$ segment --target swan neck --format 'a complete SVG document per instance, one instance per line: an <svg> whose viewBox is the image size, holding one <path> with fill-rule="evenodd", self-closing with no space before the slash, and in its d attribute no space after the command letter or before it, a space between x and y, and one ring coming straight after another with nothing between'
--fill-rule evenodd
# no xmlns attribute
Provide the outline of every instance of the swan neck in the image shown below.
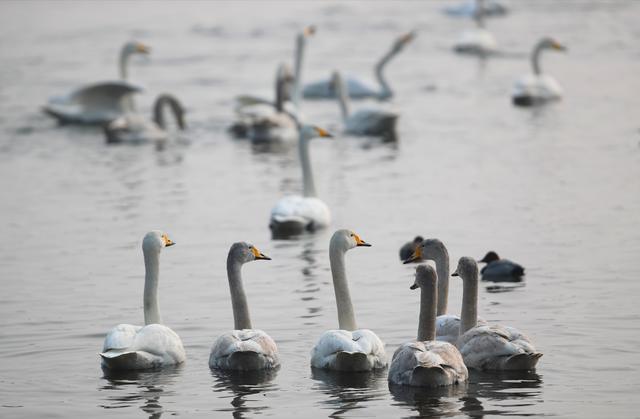
<svg viewBox="0 0 640 419"><path fill-rule="evenodd" d="M350 112L350 107L348 95L347 96L344 80L339 75L336 80L337 98L340 106L343 122L346 122L349 116Z"/></svg>
<svg viewBox="0 0 640 419"><path fill-rule="evenodd" d="M159 251L143 249L145 266L145 283L143 301L145 325L154 324L162 324L158 300L159 265Z"/></svg>
<svg viewBox="0 0 640 419"><path fill-rule="evenodd" d="M543 72L542 71L540 64L540 56L543 48L541 44L539 43L534 48L532 52L531 59L532 69L534 74L539 75Z"/></svg>
<svg viewBox="0 0 640 419"><path fill-rule="evenodd" d="M437 247L432 259L436 262L437 282L437 314L442 315L447 313L449 280L449 255L447 249L443 245Z"/></svg>
<svg viewBox="0 0 640 419"><path fill-rule="evenodd" d="M128 73L127 69L128 59L130 54L126 48L122 48L119 59L119 71L121 80L126 81L128 78Z"/></svg>
<svg viewBox="0 0 640 419"><path fill-rule="evenodd" d="M233 259L232 255L229 255L227 262L227 271L231 297L234 320L234 330L252 329L249 312L248 305L242 282L241 273L242 263Z"/></svg>
<svg viewBox="0 0 640 419"><path fill-rule="evenodd" d="M279 75L276 79L276 87L275 85L276 94L275 107L278 112L282 112L284 108L285 92L285 82Z"/></svg>
<svg viewBox="0 0 640 419"><path fill-rule="evenodd" d="M164 114L164 109L168 106L179 128L184 129L183 111L179 102L174 97L164 94L157 98L154 104L153 117L154 122L162 129L166 129Z"/></svg>
<svg viewBox="0 0 640 419"><path fill-rule="evenodd" d="M309 153L309 140L305 138L302 133L300 133L299 144L299 150L303 181L303 195L306 197L316 197L316 192Z"/></svg>
<svg viewBox="0 0 640 419"><path fill-rule="evenodd" d="M393 47L388 53L383 56L377 64L375 68L375 75L377 79L381 89L379 93L379 98L388 98L393 94L391 89L385 78L383 73L384 69L387 64L399 51Z"/></svg>
<svg viewBox="0 0 640 419"><path fill-rule="evenodd" d="M433 289L421 288L420 312L419 317L419 322L417 338L418 341L431 341L436 339L436 316L437 318L436 309L436 300L437 288L434 283Z"/></svg>
<svg viewBox="0 0 640 419"><path fill-rule="evenodd" d="M461 318L460 330L459 334L461 335L477 325L477 305L478 283L477 273L474 278L464 279L463 282L463 296Z"/></svg>
<svg viewBox="0 0 640 419"><path fill-rule="evenodd" d="M330 263L338 314L339 328L342 330L352 331L357 329L355 316L347 282L344 257L345 251L339 247L331 245L330 248Z"/></svg>
<svg viewBox="0 0 640 419"><path fill-rule="evenodd" d="M484 28L485 26L485 21L484 16L485 12L484 7L484 0L476 0L476 9L474 15L474 19L476 23L478 28Z"/></svg>
<svg viewBox="0 0 640 419"><path fill-rule="evenodd" d="M299 105L301 92L302 72L302 66L304 54L305 41L305 37L303 34L299 34L296 39L296 44L294 60L295 62L295 68L293 97L292 100L296 110L299 109Z"/></svg>

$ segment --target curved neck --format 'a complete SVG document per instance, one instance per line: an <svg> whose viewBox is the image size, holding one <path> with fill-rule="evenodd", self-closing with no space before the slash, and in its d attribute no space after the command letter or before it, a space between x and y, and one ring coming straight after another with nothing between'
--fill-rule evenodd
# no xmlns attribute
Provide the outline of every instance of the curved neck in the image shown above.
<svg viewBox="0 0 640 419"><path fill-rule="evenodd" d="M436 262L437 282L437 314L442 315L447 313L448 299L449 275L449 255L447 249L443 245L437 247L433 255L428 256Z"/></svg>
<svg viewBox="0 0 640 419"><path fill-rule="evenodd" d="M540 65L540 55L543 49L542 43L538 43L534 48L531 55L531 61L533 72L534 74L538 75L542 73L542 71Z"/></svg>
<svg viewBox="0 0 640 419"><path fill-rule="evenodd" d="M306 197L315 197L316 193L312 170L310 158L309 153L309 140L305 138L301 131L299 141L299 152L301 165L302 169L303 185L303 195Z"/></svg>
<svg viewBox="0 0 640 419"><path fill-rule="evenodd" d="M343 80L340 75L335 75L335 87L337 95L336 96L340 106L343 122L345 122L349 116L350 112L349 107L349 101L348 97L346 93L346 88Z"/></svg>
<svg viewBox="0 0 640 419"><path fill-rule="evenodd" d="M247 301L242 282L241 273L242 263L236 260L232 259L230 255L227 260L227 271L231 297L234 320L234 330L252 329Z"/></svg>
<svg viewBox="0 0 640 419"><path fill-rule="evenodd" d="M477 305L478 283L477 272L474 278L463 279L463 296L461 318L460 329L459 334L461 335L477 325Z"/></svg>
<svg viewBox="0 0 640 419"><path fill-rule="evenodd" d="M163 94L157 98L154 105L153 114L153 119L156 124L162 129L166 129L163 110L167 106L170 108L178 126L180 129L184 129L184 122L182 114L182 108L178 101L173 97L169 95Z"/></svg>
<svg viewBox="0 0 640 419"><path fill-rule="evenodd" d="M431 341L436 339L436 318L437 314L436 299L437 289L435 281L431 289L425 288L421 288L420 312L417 339L419 341Z"/></svg>
<svg viewBox="0 0 640 419"><path fill-rule="evenodd" d="M355 316L350 296L346 275L344 257L345 252L341 249L334 246L330 246L330 262L337 307L338 314L339 328L342 330L352 331L357 329Z"/></svg>
<svg viewBox="0 0 640 419"><path fill-rule="evenodd" d="M381 89L379 93L379 97L384 98L390 97L392 95L392 91L389 86L384 77L383 72L384 68L389 61L399 52L397 49L393 48L386 54L385 54L377 64L375 68L375 75L380 85Z"/></svg>
<svg viewBox="0 0 640 419"><path fill-rule="evenodd" d="M130 55L126 48L123 48L121 51L119 61L119 66L120 78L125 81L127 80L128 76L127 66L129 55Z"/></svg>
<svg viewBox="0 0 640 419"><path fill-rule="evenodd" d="M302 68L303 59L304 55L305 37L303 34L299 34L296 39L296 44L294 60L295 62L295 67L293 99L293 103L295 107L295 109L299 109L299 104L301 92Z"/></svg>
<svg viewBox="0 0 640 419"><path fill-rule="evenodd" d="M151 250L147 251L143 249L145 266L145 282L143 302L145 325L154 324L162 324L160 313L158 299L159 261L159 252Z"/></svg>

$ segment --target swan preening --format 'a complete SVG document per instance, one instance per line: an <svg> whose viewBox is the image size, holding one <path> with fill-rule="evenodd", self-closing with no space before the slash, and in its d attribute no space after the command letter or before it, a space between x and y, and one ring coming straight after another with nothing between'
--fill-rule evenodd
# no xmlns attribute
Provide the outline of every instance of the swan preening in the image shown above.
<svg viewBox="0 0 640 419"><path fill-rule="evenodd" d="M549 101L558 100L562 98L563 92L558 82L551 76L543 73L540 64L540 56L543 50L548 49L559 51L566 51L566 47L550 37L544 37L534 47L531 54L531 63L533 73L524 76L517 80L513 88L512 99L514 105L521 106L529 106L542 104Z"/></svg>
<svg viewBox="0 0 640 419"><path fill-rule="evenodd" d="M165 120L165 115L166 109L169 109L173 116L179 129L183 131L186 127L184 116L185 111L178 99L171 95L167 94L163 94L158 96L154 104L153 113L153 118L150 120L139 114L135 113L129 113L122 116L105 125L104 129L107 143L129 143L133 144L137 143L154 142L158 146L164 146L169 138L169 134Z"/></svg>
<svg viewBox="0 0 640 419"><path fill-rule="evenodd" d="M383 72L387 64L416 36L415 32L409 32L399 37L393 44L391 48L380 60L376 65L374 70L378 86L374 86L351 77L347 78L346 83L347 91L350 98L357 99L370 98L383 99L387 99L393 96L393 92L384 77ZM328 79L311 83L305 86L302 92L303 97L312 99L335 98L337 93L332 86L332 80Z"/></svg>
<svg viewBox="0 0 640 419"><path fill-rule="evenodd" d="M280 199L273 208L271 212L269 226L275 237L297 235L307 231L312 231L329 226L331 218L330 211L327 205L317 197L309 153L309 143L311 139L319 137L329 138L333 136L325 130L311 125L302 125L298 131L299 140L298 145L300 162L302 170L303 190L303 195L289 195Z"/></svg>
<svg viewBox="0 0 640 419"><path fill-rule="evenodd" d="M391 141L397 139L396 130L396 122L399 114L375 108L363 108L351 113L349 99L346 93L347 89L339 72L335 71L332 76L331 85L335 91L341 111L345 133L360 136L380 136Z"/></svg>
<svg viewBox="0 0 640 419"><path fill-rule="evenodd" d="M311 367L339 371L366 371L383 368L387 365L386 354L384 348L384 344L375 333L367 329L358 329L348 286L344 258L347 251L356 247L371 245L362 240L359 235L349 230L343 229L335 232L330 241L330 262L338 314L339 330L330 330L323 333L311 353Z"/></svg>
<svg viewBox="0 0 640 419"><path fill-rule="evenodd" d="M476 28L464 31L454 46L454 50L459 53L469 54L483 56L491 55L497 51L498 45L493 34L486 29L484 16L485 14L482 0L477 0L478 6L473 15L476 24Z"/></svg>
<svg viewBox="0 0 640 419"><path fill-rule="evenodd" d="M477 262L487 264L480 271L483 280L493 281L495 282L520 280L524 273L524 267L516 263L506 259L501 259L495 251L490 251L484 256L485 257Z"/></svg>
<svg viewBox="0 0 640 419"><path fill-rule="evenodd" d="M477 301L478 279L478 266L473 258L467 257L461 257L453 276L460 276L463 281L463 306L460 327L461 335L456 343L467 367L482 370L533 370L543 353L537 352L529 338L513 327L494 325L477 326Z"/></svg>
<svg viewBox="0 0 640 419"><path fill-rule="evenodd" d="M142 91L140 87L127 82L128 74L128 59L135 54L147 54L151 51L149 47L139 42L128 42L121 49L119 61L119 72L121 80L95 83L79 88L64 96L52 97L43 108L44 112L55 118L62 124L82 124L101 125L109 122L128 112L134 111L133 100L133 94Z"/></svg>
<svg viewBox="0 0 640 419"><path fill-rule="evenodd" d="M404 261L411 258L414 253L416 249L422 242L424 240L422 236L417 236L411 241L406 243L400 248L399 253L400 261ZM420 262L417 260L412 260L412 262Z"/></svg>
<svg viewBox="0 0 640 419"><path fill-rule="evenodd" d="M396 384L427 387L437 387L453 385L465 382L468 378L468 372L461 355L457 348L449 342L436 341L437 285L438 280L435 269L429 264L417 266L414 284L409 288L413 289L420 288L421 292L419 322L417 340L406 343L399 347L395 352L390 365L388 378L389 382Z"/></svg>
<svg viewBox="0 0 640 419"><path fill-rule="evenodd" d="M165 233L158 231L151 231L145 235L142 245L145 265L144 308L145 326L136 326L129 324L120 324L115 327L106 335L101 353L102 365L107 368L117 370L136 370L154 368L182 363L186 357L183 345L178 335L168 327L163 325L160 314L158 299L159 258L162 248L174 245Z"/></svg>
<svg viewBox="0 0 640 419"><path fill-rule="evenodd" d="M233 243L230 249L227 260L227 272L230 290L234 320L234 330L218 337L213 344L210 352L209 363L210 368L245 371L277 368L279 365L278 352L276 344L271 337L261 330L252 328L247 300L244 290L241 274L241 269L244 264L256 260L271 260L253 245L243 242Z"/></svg>

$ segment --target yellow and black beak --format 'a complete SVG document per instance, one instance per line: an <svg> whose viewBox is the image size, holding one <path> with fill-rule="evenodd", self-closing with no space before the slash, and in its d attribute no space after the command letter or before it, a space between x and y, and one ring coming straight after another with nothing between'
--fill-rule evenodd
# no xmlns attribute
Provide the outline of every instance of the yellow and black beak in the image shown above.
<svg viewBox="0 0 640 419"><path fill-rule="evenodd" d="M406 264L422 260L423 259L422 250L422 246L417 246L413 254L407 259L403 261L403 264Z"/></svg>
<svg viewBox="0 0 640 419"><path fill-rule="evenodd" d="M357 234L354 233L354 238L356 242L356 246L369 247L373 246L369 243L368 243L361 239L361 237Z"/></svg>
<svg viewBox="0 0 640 419"><path fill-rule="evenodd" d="M304 36L309 36L314 35L316 31L316 27L313 25L311 25L304 28L303 33Z"/></svg>
<svg viewBox="0 0 640 419"><path fill-rule="evenodd" d="M556 41L553 41L552 45L554 49L558 50L559 51L567 51L567 47L561 44Z"/></svg>
<svg viewBox="0 0 640 419"><path fill-rule="evenodd" d="M334 136L332 134L325 130L321 128L317 127L315 127L316 130L319 136L319 137L330 138L334 138Z"/></svg>
<svg viewBox="0 0 640 419"><path fill-rule="evenodd" d="M166 248L167 247L175 245L175 242L174 242L169 238L167 234L163 234L162 237L163 242Z"/></svg>
<svg viewBox="0 0 640 419"><path fill-rule="evenodd" d="M271 260L271 258L267 256L262 253L254 246L252 246L251 249L253 254L255 258L255 260Z"/></svg>
<svg viewBox="0 0 640 419"><path fill-rule="evenodd" d="M145 54L149 54L151 52L151 48L150 47L146 45L141 43L137 43L136 46L136 52Z"/></svg>

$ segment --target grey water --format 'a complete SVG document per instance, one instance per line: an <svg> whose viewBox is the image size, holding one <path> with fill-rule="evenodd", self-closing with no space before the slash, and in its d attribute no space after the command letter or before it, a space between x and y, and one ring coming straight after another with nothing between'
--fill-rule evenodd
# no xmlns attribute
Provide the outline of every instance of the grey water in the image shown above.
<svg viewBox="0 0 640 419"><path fill-rule="evenodd" d="M483 60L455 55L450 46L471 21L442 14L446 2L0 2L0 417L292 417L638 417L640 380L640 117L640 3L628 1L510 1L511 14L487 22L506 55ZM434 391L388 388L385 373L337 375L310 370L309 351L322 332L338 326L328 259L328 241L335 228L351 228L374 246L354 249L347 256L347 269L359 327L371 328L385 341L387 353L416 336L419 293L409 291L414 267L399 264L397 249L417 234L442 239L449 248L453 264L463 254L480 258L490 249L525 266L527 275L520 285L482 283L478 313L487 320L515 326L529 334L544 355L536 371L522 374L472 374L468 386ZM277 64L291 61L295 33L308 23L318 26L307 47L304 80L326 78L334 68L365 78L372 77L372 65L398 35L414 28L419 35L389 66L387 74L396 95L389 103L363 102L352 106L381 106L401 113L397 144L339 135L333 140L316 139L311 145L317 188L334 215L331 229L294 240L272 240L267 226L270 207L285 193L300 191L301 180L295 152L267 153L228 137L226 127L234 120L233 99L238 94L270 95ZM129 78L146 89L136 103L148 115L156 94L174 92L188 107L186 140L159 151L152 146L107 146L100 128L59 126L39 110L47 99L88 82L117 78L116 58L121 44L134 38L153 47L151 56L132 60ZM142 236L150 229L164 229L177 244L161 253L160 303L164 321L183 338L188 361L179 368L111 376L100 369L98 355L105 332L118 323L142 324ZM209 371L207 360L212 339L234 326L224 263L229 246L238 240L250 241L274 260L248 264L243 271L254 326L266 331L278 342L283 366L274 373L238 376ZM527 55L535 40L550 34L569 47L568 53L545 53L542 67L560 82L566 93L563 101L536 109L514 108L508 98L513 81L530 70ZM306 120L339 133L339 109L335 102L304 101ZM451 278L449 311L459 312L462 283Z"/></svg>

